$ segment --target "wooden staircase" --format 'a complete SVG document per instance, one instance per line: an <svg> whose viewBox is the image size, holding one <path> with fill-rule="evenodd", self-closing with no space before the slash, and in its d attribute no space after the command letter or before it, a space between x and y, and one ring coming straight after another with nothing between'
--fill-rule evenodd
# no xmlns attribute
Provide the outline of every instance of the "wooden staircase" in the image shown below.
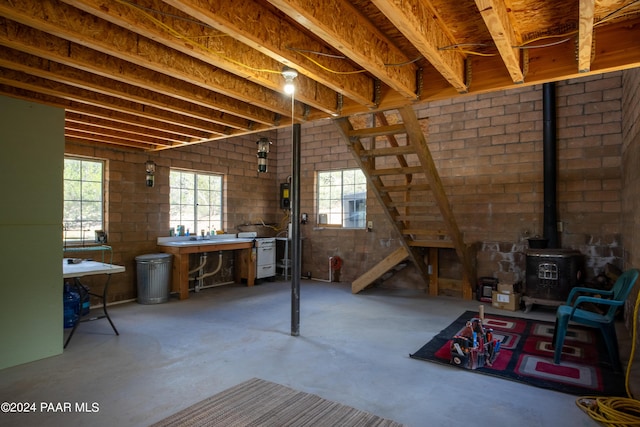
<svg viewBox="0 0 640 427"><path fill-rule="evenodd" d="M463 268L461 290L463 299L472 299L471 282L476 275L469 248L463 240L426 141L421 125L410 105L399 109L378 112L368 115L340 118L336 122L348 146L371 185L389 220L403 238L399 241L404 249L397 250L352 284L352 292L357 293L408 256L429 283L429 292L433 295L438 295L437 278L437 248L454 248ZM431 270L425 262L425 248L428 248Z"/></svg>

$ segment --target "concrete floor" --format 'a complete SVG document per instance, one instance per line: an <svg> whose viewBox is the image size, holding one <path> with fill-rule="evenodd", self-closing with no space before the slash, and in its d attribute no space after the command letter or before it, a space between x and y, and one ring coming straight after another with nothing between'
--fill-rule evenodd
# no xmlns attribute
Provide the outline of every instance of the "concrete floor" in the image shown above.
<svg viewBox="0 0 640 427"><path fill-rule="evenodd" d="M576 397L449 367L412 359L408 357L466 310L477 310L480 303L445 297L435 298L415 291L370 289L356 295L351 294L350 285L303 280L301 286L300 337L291 336L291 288L289 282L266 282L252 288L236 285L206 289L184 301L172 300L167 304L144 305L129 303L113 306L109 312L121 335L115 337L106 320L82 323L66 350L61 355L0 371L0 401L35 402L39 412L30 414L0 414L0 426L146 426L227 388L253 377L257 377L311 393L412 426L468 426L472 424L494 426L598 426L575 405ZM40 413L40 402L84 404L95 412ZM534 309L526 316L551 320L553 311ZM497 312L486 303L485 313ZM500 312L524 317L522 312Z"/></svg>

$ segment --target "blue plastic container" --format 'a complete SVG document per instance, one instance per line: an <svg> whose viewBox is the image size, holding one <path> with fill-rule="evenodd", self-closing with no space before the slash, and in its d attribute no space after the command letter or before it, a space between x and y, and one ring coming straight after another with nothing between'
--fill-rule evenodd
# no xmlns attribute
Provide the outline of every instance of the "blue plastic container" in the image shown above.
<svg viewBox="0 0 640 427"><path fill-rule="evenodd" d="M63 304L64 322L64 328L71 328L76 325L79 317L78 310L79 310L80 296L73 288L69 283L65 283L64 287L63 300L64 306Z"/></svg>

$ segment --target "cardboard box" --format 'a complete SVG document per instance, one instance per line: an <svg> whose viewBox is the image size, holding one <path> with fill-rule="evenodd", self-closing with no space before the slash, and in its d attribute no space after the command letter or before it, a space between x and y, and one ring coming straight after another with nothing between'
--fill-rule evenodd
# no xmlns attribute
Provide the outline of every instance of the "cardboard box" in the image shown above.
<svg viewBox="0 0 640 427"><path fill-rule="evenodd" d="M497 291L501 293L515 293L514 286L515 285L511 284L499 283L497 287Z"/></svg>
<svg viewBox="0 0 640 427"><path fill-rule="evenodd" d="M520 301L521 293L505 293L497 291L493 291L492 296L492 306L500 309L512 311L517 311L520 306Z"/></svg>

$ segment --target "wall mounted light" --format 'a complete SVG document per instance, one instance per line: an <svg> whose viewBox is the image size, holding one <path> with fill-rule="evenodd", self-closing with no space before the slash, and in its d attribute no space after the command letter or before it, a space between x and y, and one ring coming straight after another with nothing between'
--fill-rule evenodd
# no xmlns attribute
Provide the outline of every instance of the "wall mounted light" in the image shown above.
<svg viewBox="0 0 640 427"><path fill-rule="evenodd" d="M269 151L269 145L273 143L266 137L262 137L256 142L258 146L258 151L257 155L258 159L258 173L267 173L267 155Z"/></svg>
<svg viewBox="0 0 640 427"><path fill-rule="evenodd" d="M149 188L154 186L154 177L156 168L156 164L152 160L148 160L145 164L146 172L146 184Z"/></svg>
<svg viewBox="0 0 640 427"><path fill-rule="evenodd" d="M289 67L285 66L282 71L282 75L285 80L284 92L289 95L292 95L295 91L294 79L298 76L298 72L296 70Z"/></svg>

